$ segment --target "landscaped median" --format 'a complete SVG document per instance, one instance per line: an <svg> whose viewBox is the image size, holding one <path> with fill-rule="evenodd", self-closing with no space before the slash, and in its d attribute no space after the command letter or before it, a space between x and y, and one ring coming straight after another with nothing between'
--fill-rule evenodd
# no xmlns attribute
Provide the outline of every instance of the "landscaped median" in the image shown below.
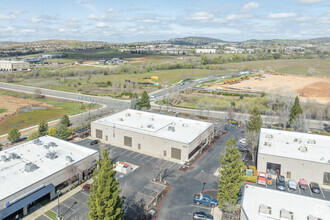
<svg viewBox="0 0 330 220"><path fill-rule="evenodd" d="M53 220L58 220L57 215L56 213L51 210L49 210L43 214L45 215L49 218ZM61 220L64 218L62 217L58 218Z"/></svg>

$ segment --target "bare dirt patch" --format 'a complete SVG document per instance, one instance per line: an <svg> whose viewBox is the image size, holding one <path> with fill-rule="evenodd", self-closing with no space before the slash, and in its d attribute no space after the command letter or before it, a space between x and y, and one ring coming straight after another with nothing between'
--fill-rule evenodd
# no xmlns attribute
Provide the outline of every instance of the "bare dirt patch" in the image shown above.
<svg viewBox="0 0 330 220"><path fill-rule="evenodd" d="M19 112L20 109L28 106L39 107L52 107L52 106L40 101L31 100L27 99L18 98L10 96L2 95L0 95L0 109L7 109L7 111L3 113L0 114L0 121L6 118Z"/></svg>
<svg viewBox="0 0 330 220"><path fill-rule="evenodd" d="M271 75L265 74L263 79L259 81L259 77L253 77L249 80L244 81L234 84L225 84L220 83L212 85L211 88L221 87L225 90L237 90L242 91L261 92L277 94L288 96L293 95L298 95L305 99L313 99L321 103L325 104L330 102L330 78L328 77L296 76L298 75Z"/></svg>

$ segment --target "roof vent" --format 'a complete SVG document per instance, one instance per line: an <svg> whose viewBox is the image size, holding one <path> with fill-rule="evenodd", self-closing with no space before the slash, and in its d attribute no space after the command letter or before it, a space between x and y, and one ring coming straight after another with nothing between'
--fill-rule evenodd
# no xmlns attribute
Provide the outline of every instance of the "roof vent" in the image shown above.
<svg viewBox="0 0 330 220"><path fill-rule="evenodd" d="M125 115L126 117L130 117L130 113L126 113Z"/></svg>
<svg viewBox="0 0 330 220"><path fill-rule="evenodd" d="M184 127L188 127L188 124L184 123L181 125Z"/></svg>
<svg viewBox="0 0 330 220"><path fill-rule="evenodd" d="M49 149L51 147L47 144L45 145L43 145L44 150L45 149Z"/></svg>
<svg viewBox="0 0 330 220"><path fill-rule="evenodd" d="M55 151L53 152L48 152L46 155L46 157L53 160L53 159L57 158L56 152Z"/></svg>
<svg viewBox="0 0 330 220"><path fill-rule="evenodd" d="M41 142L38 138L34 140L33 143L37 145L42 145L43 144L42 140Z"/></svg>
<svg viewBox="0 0 330 220"><path fill-rule="evenodd" d="M261 204L259 207L259 213L262 213L271 215L271 207Z"/></svg>
<svg viewBox="0 0 330 220"><path fill-rule="evenodd" d="M154 121L154 118L150 118L151 121Z"/></svg>
<svg viewBox="0 0 330 220"><path fill-rule="evenodd" d="M174 121L170 124L174 126L176 125Z"/></svg>
<svg viewBox="0 0 330 220"><path fill-rule="evenodd" d="M148 124L147 126L148 128L152 128L153 130L154 126L152 124Z"/></svg>
<svg viewBox="0 0 330 220"><path fill-rule="evenodd" d="M1 157L1 161L5 162L9 161L9 158L6 157L6 155L2 155Z"/></svg>
<svg viewBox="0 0 330 220"><path fill-rule="evenodd" d="M18 154L17 154L13 152L9 154L9 158L14 159L18 159L19 158Z"/></svg>
<svg viewBox="0 0 330 220"><path fill-rule="evenodd" d="M283 209L281 209L280 214L280 216L281 218L293 220L294 219L294 215L293 212Z"/></svg>
<svg viewBox="0 0 330 220"><path fill-rule="evenodd" d="M265 141L264 146L266 146L270 147L271 145L271 143L270 142L266 142Z"/></svg>
<svg viewBox="0 0 330 220"><path fill-rule="evenodd" d="M25 164L25 171L28 172L32 172L37 169L38 169L38 166L36 164L32 163L29 163Z"/></svg>
<svg viewBox="0 0 330 220"><path fill-rule="evenodd" d="M271 139L272 137L273 139L273 135L269 134L267 134L266 137L267 138Z"/></svg>
<svg viewBox="0 0 330 220"><path fill-rule="evenodd" d="M299 149L300 152L307 152L307 150L308 150L306 146L300 146Z"/></svg>
<svg viewBox="0 0 330 220"><path fill-rule="evenodd" d="M57 147L58 145L54 142L50 142L49 141L48 146L53 147Z"/></svg>
<svg viewBox="0 0 330 220"><path fill-rule="evenodd" d="M71 163L72 161L73 163L73 160L71 156L66 156L66 161Z"/></svg>
<svg viewBox="0 0 330 220"><path fill-rule="evenodd" d="M322 220L322 218L314 217L316 216L309 215L308 218L308 220Z"/></svg>
<svg viewBox="0 0 330 220"><path fill-rule="evenodd" d="M311 144L316 144L316 141L314 140L308 140L308 142L306 143Z"/></svg>
<svg viewBox="0 0 330 220"><path fill-rule="evenodd" d="M123 121L123 118L118 118L118 121Z"/></svg>
<svg viewBox="0 0 330 220"><path fill-rule="evenodd" d="M168 129L168 131L170 131L174 132L175 131L175 127L173 126L169 126Z"/></svg>
<svg viewBox="0 0 330 220"><path fill-rule="evenodd" d="M298 142L298 139L296 138L295 137L294 142Z"/></svg>

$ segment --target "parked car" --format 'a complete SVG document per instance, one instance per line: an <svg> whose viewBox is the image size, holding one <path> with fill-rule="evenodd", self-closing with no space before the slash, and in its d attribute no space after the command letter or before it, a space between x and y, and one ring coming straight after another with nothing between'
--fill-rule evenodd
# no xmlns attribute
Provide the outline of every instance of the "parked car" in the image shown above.
<svg viewBox="0 0 330 220"><path fill-rule="evenodd" d="M241 145L237 145L238 150L241 152L248 152L248 150L245 146Z"/></svg>
<svg viewBox="0 0 330 220"><path fill-rule="evenodd" d="M243 138L239 140L239 143L246 144L246 140L247 139Z"/></svg>
<svg viewBox="0 0 330 220"><path fill-rule="evenodd" d="M307 190L308 188L308 184L307 180L303 179L300 179L299 182L299 187L304 190Z"/></svg>
<svg viewBox="0 0 330 220"><path fill-rule="evenodd" d="M82 187L83 191L90 192L90 184L86 184Z"/></svg>
<svg viewBox="0 0 330 220"><path fill-rule="evenodd" d="M314 182L311 182L310 185L311 190L313 193L320 194L320 188L318 184Z"/></svg>
<svg viewBox="0 0 330 220"><path fill-rule="evenodd" d="M276 188L279 190L285 191L286 189L285 179L284 176L280 175L278 175L276 181Z"/></svg>
<svg viewBox="0 0 330 220"><path fill-rule="evenodd" d="M97 145L98 144L98 140L94 140L89 144L92 145Z"/></svg>
<svg viewBox="0 0 330 220"><path fill-rule="evenodd" d="M268 172L266 180L267 184L268 185L272 185L272 175L269 173Z"/></svg>
<svg viewBox="0 0 330 220"><path fill-rule="evenodd" d="M298 190L298 184L292 179L291 178L288 182L288 188L292 190Z"/></svg>
<svg viewBox="0 0 330 220"><path fill-rule="evenodd" d="M213 220L213 216L209 214L207 214L204 212L194 212L193 215L193 219L200 220Z"/></svg>
<svg viewBox="0 0 330 220"><path fill-rule="evenodd" d="M193 200L193 202L197 204L197 205L202 204L210 206L217 206L218 202L217 204L217 199L214 198L208 195L199 194L195 194Z"/></svg>
<svg viewBox="0 0 330 220"><path fill-rule="evenodd" d="M266 185L266 173L264 172L259 172L258 174L258 178L257 183L261 185Z"/></svg>

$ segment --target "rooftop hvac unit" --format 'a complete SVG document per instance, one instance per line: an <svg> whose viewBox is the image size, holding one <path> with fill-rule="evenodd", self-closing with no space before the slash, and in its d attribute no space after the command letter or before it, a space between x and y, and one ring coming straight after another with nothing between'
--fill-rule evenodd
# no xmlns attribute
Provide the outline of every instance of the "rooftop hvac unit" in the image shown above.
<svg viewBox="0 0 330 220"><path fill-rule="evenodd" d="M126 117L130 117L130 113L126 113L125 115Z"/></svg>
<svg viewBox="0 0 330 220"><path fill-rule="evenodd" d="M32 142L37 145L42 145L44 143L38 139L36 139Z"/></svg>
<svg viewBox="0 0 330 220"><path fill-rule="evenodd" d="M53 160L53 159L57 158L56 152L48 152L46 155L46 157Z"/></svg>
<svg viewBox="0 0 330 220"><path fill-rule="evenodd" d="M28 163L26 164L25 165L25 171L28 172L32 172L37 169L38 169L37 165L33 163Z"/></svg>
<svg viewBox="0 0 330 220"><path fill-rule="evenodd" d="M169 126L168 129L168 131L170 131L174 132L175 131L175 127L173 126Z"/></svg>
<svg viewBox="0 0 330 220"><path fill-rule="evenodd" d="M48 146L53 147L57 147L58 145L54 142L50 142L49 141Z"/></svg>
<svg viewBox="0 0 330 220"><path fill-rule="evenodd" d="M319 218L312 215L309 215L308 218L308 220L322 220L322 218Z"/></svg>
<svg viewBox="0 0 330 220"><path fill-rule="evenodd" d="M51 147L47 144L45 145L43 145L44 150L45 149L49 149Z"/></svg>
<svg viewBox="0 0 330 220"><path fill-rule="evenodd" d="M272 137L273 139L273 135L269 134L267 134L266 137L267 138L271 139Z"/></svg>
<svg viewBox="0 0 330 220"><path fill-rule="evenodd" d="M284 219L288 219L292 220L294 219L294 215L293 212L283 209L281 209L280 213L280 217Z"/></svg>
<svg viewBox="0 0 330 220"><path fill-rule="evenodd" d="M259 213L262 213L271 215L271 207L261 204L259 207Z"/></svg>
<svg viewBox="0 0 330 220"><path fill-rule="evenodd" d="M311 144L316 144L316 141L314 140L308 140L308 142L306 143Z"/></svg>
<svg viewBox="0 0 330 220"><path fill-rule="evenodd" d="M184 127L188 127L188 124L184 123L181 125Z"/></svg>
<svg viewBox="0 0 330 220"><path fill-rule="evenodd" d="M16 159L20 157L15 153L13 152L9 154L9 158L14 159Z"/></svg>
<svg viewBox="0 0 330 220"><path fill-rule="evenodd" d="M66 161L71 163L72 161L73 163L73 160L71 156L66 156Z"/></svg>
<svg viewBox="0 0 330 220"><path fill-rule="evenodd" d="M6 155L2 155L1 157L1 161L5 162L9 161L9 158L6 157Z"/></svg>
<svg viewBox="0 0 330 220"><path fill-rule="evenodd" d="M154 118L150 118L151 121L154 121Z"/></svg>
<svg viewBox="0 0 330 220"><path fill-rule="evenodd" d="M123 118L118 118L118 121L123 121Z"/></svg>
<svg viewBox="0 0 330 220"><path fill-rule="evenodd" d="M299 149L300 152L307 152L307 150L308 150L306 146L300 146Z"/></svg>
<svg viewBox="0 0 330 220"><path fill-rule="evenodd" d="M148 128L152 128L153 130L154 126L152 124L148 124L147 126Z"/></svg>

